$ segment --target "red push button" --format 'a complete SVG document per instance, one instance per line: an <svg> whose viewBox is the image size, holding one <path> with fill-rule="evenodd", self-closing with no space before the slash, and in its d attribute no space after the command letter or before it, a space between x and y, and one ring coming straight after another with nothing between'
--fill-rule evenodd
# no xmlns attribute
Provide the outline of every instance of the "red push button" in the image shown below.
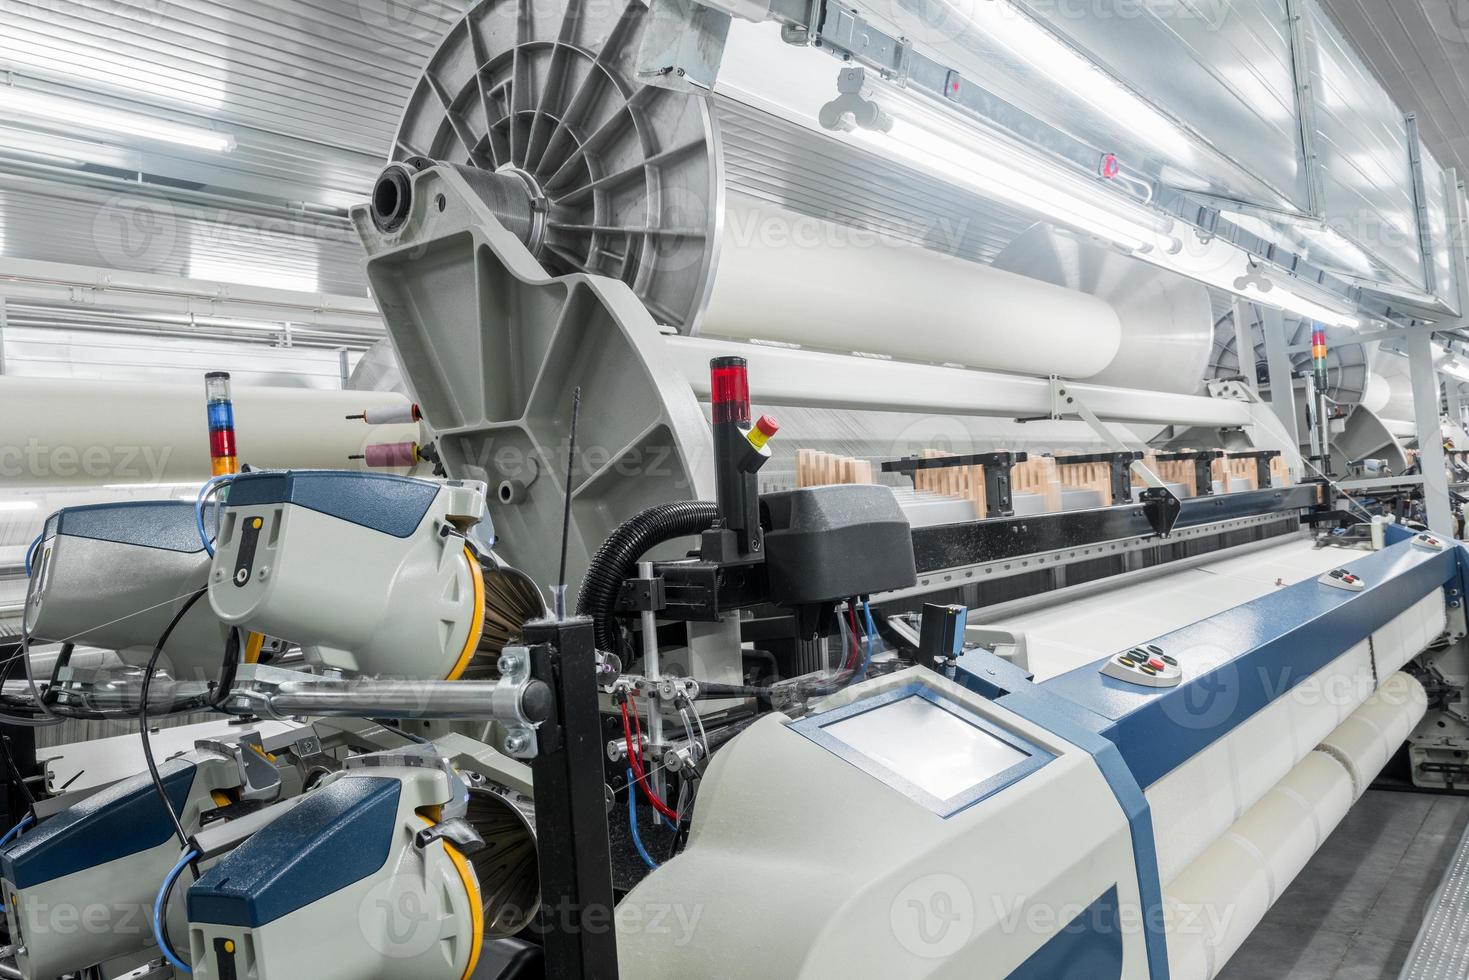
<svg viewBox="0 0 1469 980"><path fill-rule="evenodd" d="M1160 672L1166 669L1166 664L1160 659L1156 658L1152 658L1146 663L1155 670Z"/></svg>

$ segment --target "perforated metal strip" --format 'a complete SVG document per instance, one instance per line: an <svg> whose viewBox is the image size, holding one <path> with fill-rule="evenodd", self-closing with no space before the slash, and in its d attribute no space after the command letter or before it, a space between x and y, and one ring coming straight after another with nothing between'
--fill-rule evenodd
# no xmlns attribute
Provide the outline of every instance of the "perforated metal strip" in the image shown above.
<svg viewBox="0 0 1469 980"><path fill-rule="evenodd" d="M1427 911L1415 943L1399 976L1404 980L1461 980L1469 975L1469 833L1461 842Z"/></svg>

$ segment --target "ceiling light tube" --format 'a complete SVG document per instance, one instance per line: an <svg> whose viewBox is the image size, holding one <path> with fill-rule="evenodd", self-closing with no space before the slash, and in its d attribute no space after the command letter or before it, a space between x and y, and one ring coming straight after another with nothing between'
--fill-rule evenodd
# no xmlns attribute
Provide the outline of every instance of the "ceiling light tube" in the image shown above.
<svg viewBox="0 0 1469 980"><path fill-rule="evenodd" d="M110 133L128 135L216 152L226 152L234 148L236 140L230 135L198 127L174 123L149 116L120 111L107 106L95 105L10 85L0 88L0 109L50 122L82 126Z"/></svg>
<svg viewBox="0 0 1469 980"><path fill-rule="evenodd" d="M974 192L1032 211L1054 222L1077 229L1133 251L1146 251L1168 240L1165 222L1137 209L1135 219L1097 202L1101 193L1068 188L1061 181L1045 179L1043 165L1034 162L1027 168L1011 164L993 155L974 149L904 118L894 118L888 132L857 129L851 135L921 170L927 171Z"/></svg>
<svg viewBox="0 0 1469 980"><path fill-rule="evenodd" d="M1235 283L1237 291L1246 298L1308 319L1323 325L1356 329L1362 326L1362 318L1321 304L1256 274L1243 277Z"/></svg>

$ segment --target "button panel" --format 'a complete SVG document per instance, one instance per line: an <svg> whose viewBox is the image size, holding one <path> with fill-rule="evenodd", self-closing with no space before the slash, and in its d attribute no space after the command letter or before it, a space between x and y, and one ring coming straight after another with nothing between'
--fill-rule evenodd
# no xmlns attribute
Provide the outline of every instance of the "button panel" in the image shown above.
<svg viewBox="0 0 1469 980"><path fill-rule="evenodd" d="M1178 685L1182 677L1182 670L1177 660L1155 645L1147 644L1132 648L1109 659L1101 668L1101 672L1106 676L1129 683L1147 687L1164 688Z"/></svg>
<svg viewBox="0 0 1469 980"><path fill-rule="evenodd" d="M1345 568L1336 568L1318 577L1318 583L1348 591L1361 592L1366 586L1364 580L1353 572Z"/></svg>
<svg viewBox="0 0 1469 980"><path fill-rule="evenodd" d="M1429 551L1440 552L1446 548L1446 544L1444 540L1435 535L1428 533L1420 533L1413 540L1415 546Z"/></svg>

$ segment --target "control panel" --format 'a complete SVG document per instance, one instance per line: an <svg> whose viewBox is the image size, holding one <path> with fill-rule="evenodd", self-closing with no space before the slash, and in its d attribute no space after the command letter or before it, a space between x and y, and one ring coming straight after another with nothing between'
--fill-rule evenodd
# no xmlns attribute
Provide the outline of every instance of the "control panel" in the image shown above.
<svg viewBox="0 0 1469 980"><path fill-rule="evenodd" d="M1413 540L1414 546L1428 551L1437 552L1443 551L1447 546L1444 540L1430 533L1420 533Z"/></svg>
<svg viewBox="0 0 1469 980"><path fill-rule="evenodd" d="M1101 673L1112 678L1144 687L1163 688L1177 686L1182 680L1182 668L1176 659L1155 645L1149 644L1132 648L1109 659L1101 669Z"/></svg>
<svg viewBox="0 0 1469 980"><path fill-rule="evenodd" d="M1347 591L1360 592L1366 587L1364 580L1358 575L1345 568L1336 568L1319 576L1318 581L1322 584Z"/></svg>

